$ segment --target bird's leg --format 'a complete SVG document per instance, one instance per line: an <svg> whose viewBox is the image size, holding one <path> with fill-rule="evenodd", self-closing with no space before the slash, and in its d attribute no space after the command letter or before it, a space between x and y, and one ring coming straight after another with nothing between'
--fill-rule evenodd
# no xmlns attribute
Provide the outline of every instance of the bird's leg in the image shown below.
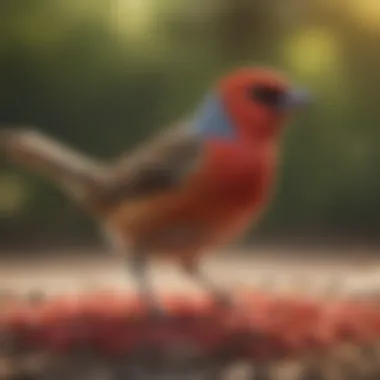
<svg viewBox="0 0 380 380"><path fill-rule="evenodd" d="M146 255L139 250L134 250L134 251L129 259L129 264L132 274L136 281L138 286L138 290L141 298L143 302L147 305L150 313L154 317L161 317L165 316L165 312L159 304L157 299L147 272L148 266L148 260Z"/></svg>
<svg viewBox="0 0 380 380"><path fill-rule="evenodd" d="M165 314L154 295L153 289L147 273L148 262L147 257L143 250L135 247L128 258L127 265L138 285L138 292L143 302L147 305L152 316L157 317ZM119 234L115 230L108 228L104 228L103 231L104 235L112 250L117 255L121 255L125 256L127 248L124 241Z"/></svg>
<svg viewBox="0 0 380 380"><path fill-rule="evenodd" d="M232 302L231 296L226 292L222 290L206 275L204 273L199 266L199 264L194 260L181 260L181 266L187 275L196 280L206 291L210 292L217 304L222 306L227 307L231 306Z"/></svg>

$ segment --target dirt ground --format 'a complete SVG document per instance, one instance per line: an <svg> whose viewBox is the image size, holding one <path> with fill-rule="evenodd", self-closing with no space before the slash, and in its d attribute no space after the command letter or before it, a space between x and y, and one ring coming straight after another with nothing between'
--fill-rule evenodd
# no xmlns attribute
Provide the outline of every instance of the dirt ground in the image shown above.
<svg viewBox="0 0 380 380"><path fill-rule="evenodd" d="M336 258L340 255L328 254L327 250L308 252L303 256L301 251L295 255L288 251L263 250L256 251L248 257L240 252L231 251L225 254L206 256L202 264L210 277L227 289L238 291L243 288L265 285L274 287L279 290L296 289L297 291L318 292L333 282L340 284L343 291L355 293L370 289L380 290L380 260L369 259L359 251L350 253L350 259ZM0 260L0 290L10 290L21 293L33 290L42 290L48 294L69 293L100 288L115 288L129 292L134 290L134 283L127 266L125 259L104 253L84 254L83 250L72 250L58 255L47 252L40 254L33 252L23 255L8 255ZM173 264L161 263L152 263L149 269L154 286L158 291L183 292L198 292L201 290L193 282L184 276Z"/></svg>

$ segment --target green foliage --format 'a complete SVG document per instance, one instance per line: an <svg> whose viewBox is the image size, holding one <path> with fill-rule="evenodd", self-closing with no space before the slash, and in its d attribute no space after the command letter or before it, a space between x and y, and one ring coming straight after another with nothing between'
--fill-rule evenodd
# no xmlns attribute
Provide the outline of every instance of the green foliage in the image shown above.
<svg viewBox="0 0 380 380"><path fill-rule="evenodd" d="M273 204L261 229L266 232L310 229L347 229L359 231L380 227L379 201L380 181L377 168L380 157L380 118L378 103L380 96L380 28L357 22L356 13L350 10L349 2L334 0L268 2L264 0L177 1L171 0L110 0L106 1L72 0L26 0L21 3L5 0L0 7L0 114L1 122L19 122L32 124L95 155L110 157L136 144L155 131L192 111L210 82L230 67L253 62L272 65L287 69L295 79L311 88L317 103L297 121L286 136L281 174ZM22 201L23 208L9 208L0 225L26 226L40 227L40 231L66 231L70 234L83 233L87 225L80 213L53 188L41 180L12 168L4 168L4 181L0 180L0 198ZM8 178L20 178L26 195L10 197L11 186Z"/></svg>

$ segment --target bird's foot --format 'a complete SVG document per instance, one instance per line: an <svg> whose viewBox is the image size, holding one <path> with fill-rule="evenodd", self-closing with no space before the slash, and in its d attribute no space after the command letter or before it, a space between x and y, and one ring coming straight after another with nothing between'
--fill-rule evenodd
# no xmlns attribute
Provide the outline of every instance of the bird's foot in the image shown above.
<svg viewBox="0 0 380 380"><path fill-rule="evenodd" d="M222 308L224 309L228 309L232 307L233 307L233 300L231 296L231 295L228 294L223 292L215 292L213 295L214 302L215 302L217 306Z"/></svg>
<svg viewBox="0 0 380 380"><path fill-rule="evenodd" d="M169 314L168 313L162 306L157 304L158 303L149 303L148 306L148 317L152 320L156 322L158 322L166 320L169 318Z"/></svg>

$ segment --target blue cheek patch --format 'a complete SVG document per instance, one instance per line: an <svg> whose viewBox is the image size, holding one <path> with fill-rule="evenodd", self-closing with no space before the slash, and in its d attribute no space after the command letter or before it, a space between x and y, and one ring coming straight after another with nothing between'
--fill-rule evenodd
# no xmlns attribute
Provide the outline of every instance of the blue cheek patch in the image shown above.
<svg viewBox="0 0 380 380"><path fill-rule="evenodd" d="M236 131L225 110L220 99L215 93L207 97L197 113L196 113L192 123L195 132L200 134L203 138L216 137L230 140L234 140L236 137Z"/></svg>

